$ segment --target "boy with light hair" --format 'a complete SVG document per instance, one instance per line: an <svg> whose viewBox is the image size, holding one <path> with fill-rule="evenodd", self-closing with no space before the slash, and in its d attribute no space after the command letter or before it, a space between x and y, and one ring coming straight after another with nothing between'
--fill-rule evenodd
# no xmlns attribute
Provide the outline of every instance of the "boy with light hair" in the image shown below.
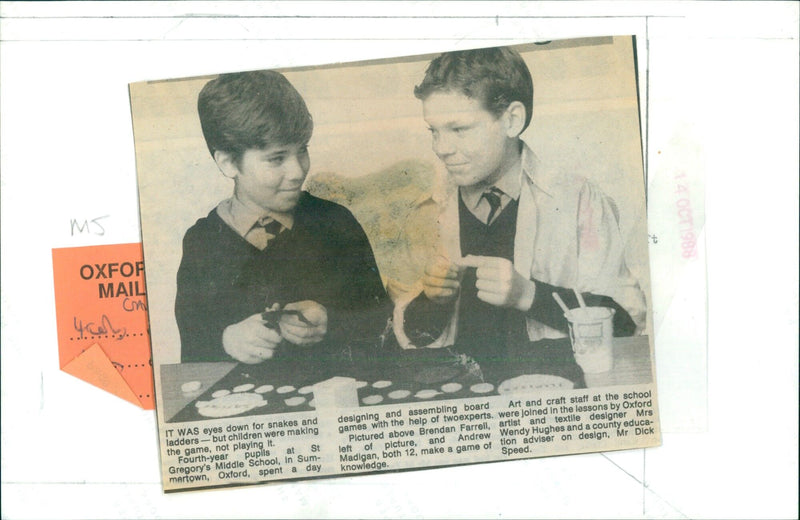
<svg viewBox="0 0 800 520"><path fill-rule="evenodd" d="M482 365L509 359L509 352L535 351L539 340L565 337L568 328L564 313L551 295L555 292L571 306L578 306L573 287L581 292L588 305L614 308L614 335L629 336L644 324L646 310L642 290L626 268L615 203L584 178L561 174L544 167L520 136L532 120L533 84L528 67L517 52L509 48L492 48L444 53L431 62L422 81L413 92L422 102L424 117L431 132L433 150L447 169L447 186L416 207L406 226L418 230L431 221L438 224L425 245L416 244L415 256L426 250L424 269L412 286L395 291L395 333L402 346L449 346L473 357Z"/></svg>

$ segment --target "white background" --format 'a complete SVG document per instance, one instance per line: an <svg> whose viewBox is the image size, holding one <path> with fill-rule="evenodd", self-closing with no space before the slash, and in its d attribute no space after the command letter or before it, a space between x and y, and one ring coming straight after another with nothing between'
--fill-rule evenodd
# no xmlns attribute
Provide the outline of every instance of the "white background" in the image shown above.
<svg viewBox="0 0 800 520"><path fill-rule="evenodd" d="M0 3L0 131L2 160L2 517L46 517L435 517L788 518L797 516L798 438L798 3L381 3L243 3L192 2L156 3ZM639 56L650 102L644 108L651 210L650 232L664 238L651 248L653 276L672 281L661 302L662 321L656 320L657 367L665 433L662 447L626 452L565 457L167 495L160 491L154 416L58 371L50 248L139 241L134 156L127 91L128 82L276 66L284 67L387 57L497 44L608 34L635 34L646 42L646 56ZM668 195L679 170L690 175L707 263L670 263ZM71 237L69 220L108 215L105 236ZM693 343L699 334L708 336L708 352Z"/></svg>

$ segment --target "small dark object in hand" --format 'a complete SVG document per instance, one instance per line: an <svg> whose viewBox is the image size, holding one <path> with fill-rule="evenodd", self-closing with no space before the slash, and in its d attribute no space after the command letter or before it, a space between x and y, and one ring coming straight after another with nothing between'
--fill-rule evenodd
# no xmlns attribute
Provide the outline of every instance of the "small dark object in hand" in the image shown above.
<svg viewBox="0 0 800 520"><path fill-rule="evenodd" d="M272 328L277 327L282 316L287 315L292 315L297 316L299 320L305 324L309 325L313 324L298 310L287 310L281 309L271 310L267 309L261 313L261 317L267 327Z"/></svg>

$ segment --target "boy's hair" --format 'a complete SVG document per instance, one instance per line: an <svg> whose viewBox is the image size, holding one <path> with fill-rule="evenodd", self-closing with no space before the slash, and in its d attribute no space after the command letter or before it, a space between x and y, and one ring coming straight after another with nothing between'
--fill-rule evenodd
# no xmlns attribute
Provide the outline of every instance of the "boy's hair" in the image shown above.
<svg viewBox="0 0 800 520"><path fill-rule="evenodd" d="M302 97L283 75L274 71L252 71L222 75L206 84L198 96L198 113L206 143L212 156L217 151L229 152L237 163L247 149L261 149L273 145L282 145L309 142L313 131L313 120Z"/></svg>
<svg viewBox="0 0 800 520"><path fill-rule="evenodd" d="M533 94L533 84L530 72L522 57L514 50L506 47L445 52L433 60L429 65L422 83L414 88L414 96L423 101L434 92L456 92L479 101L486 110L498 118L514 100L521 102L526 110L526 117L523 129L527 128L532 116Z"/></svg>

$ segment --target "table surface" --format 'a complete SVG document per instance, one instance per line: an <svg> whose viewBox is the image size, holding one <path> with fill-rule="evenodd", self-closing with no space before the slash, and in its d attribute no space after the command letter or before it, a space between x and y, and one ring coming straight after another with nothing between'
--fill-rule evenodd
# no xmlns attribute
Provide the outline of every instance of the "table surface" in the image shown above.
<svg viewBox="0 0 800 520"><path fill-rule="evenodd" d="M160 365L161 385L161 401L164 419L168 421L177 413L228 374L238 364L234 362L204 362ZM613 338L614 366L609 372L595 374L583 374L587 388L648 383L652 382L652 377L649 338L645 336ZM197 392L187 393L182 391L180 386L189 381L200 381L201 387Z"/></svg>

